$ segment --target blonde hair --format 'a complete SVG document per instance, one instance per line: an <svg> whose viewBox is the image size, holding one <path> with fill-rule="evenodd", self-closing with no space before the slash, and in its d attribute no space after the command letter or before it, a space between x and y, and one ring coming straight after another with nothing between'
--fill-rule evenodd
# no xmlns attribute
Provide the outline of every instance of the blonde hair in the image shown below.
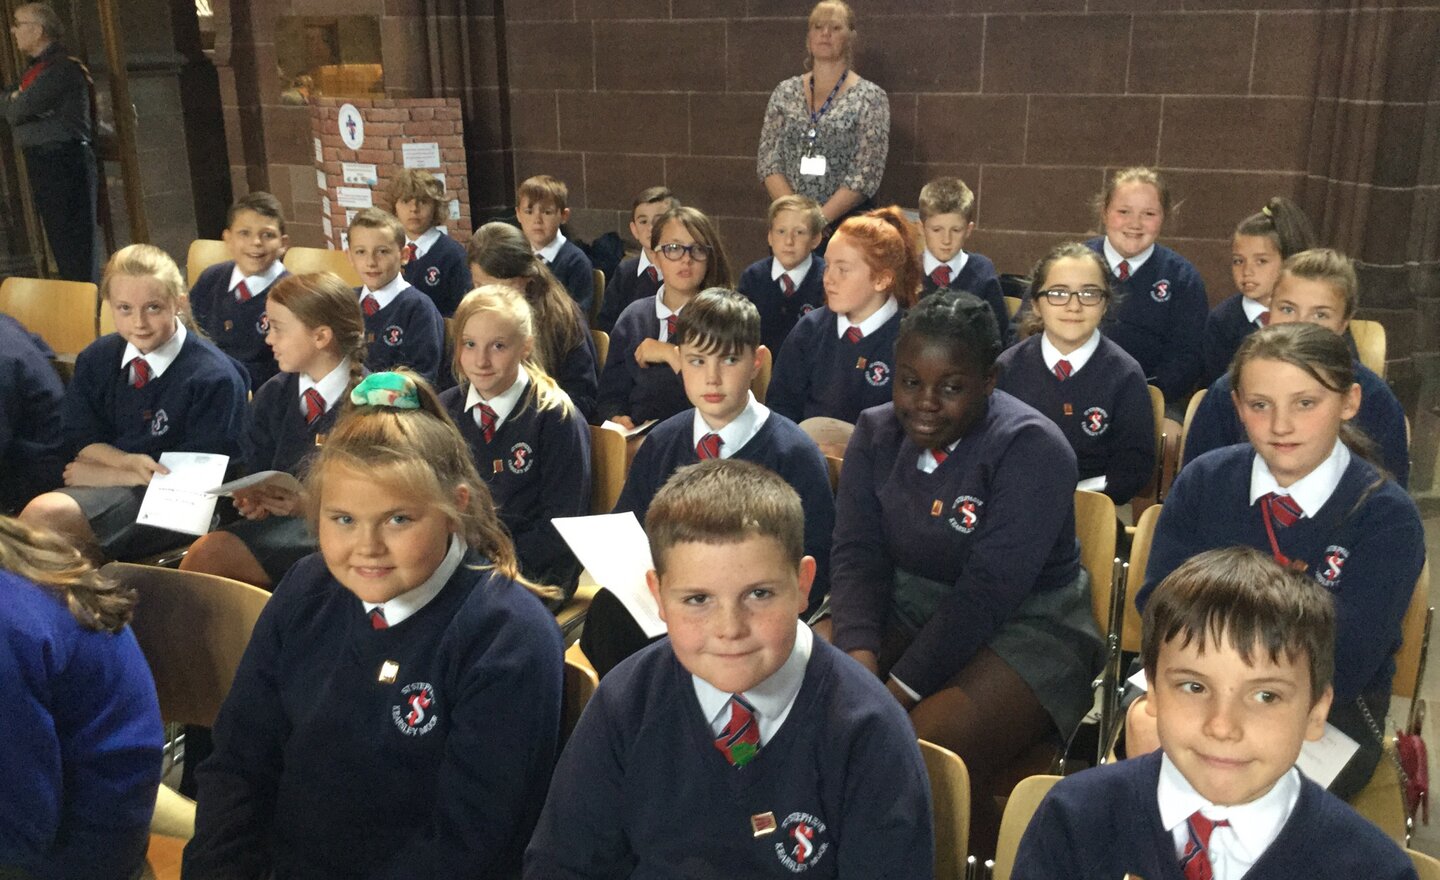
<svg viewBox="0 0 1440 880"><path fill-rule="evenodd" d="M548 174L534 175L522 182L517 189L517 207L522 203L527 202L542 207L551 207L555 210L563 212L568 206L568 187L563 181Z"/></svg>
<svg viewBox="0 0 1440 880"><path fill-rule="evenodd" d="M1330 285L1341 298L1343 307L1343 318L1347 321L1352 318L1358 306L1358 277L1351 259L1337 250L1326 248L1314 248L1294 254L1285 260L1282 267L1282 275L1287 274L1299 279L1320 282Z"/></svg>
<svg viewBox="0 0 1440 880"><path fill-rule="evenodd" d="M0 516L0 567L36 584L59 599L82 626L90 630L114 633L119 632L130 621L136 598L134 591L120 586L101 575L70 543L54 532L34 527L15 518Z"/></svg>
<svg viewBox="0 0 1440 880"><path fill-rule="evenodd" d="M844 62L847 67L853 66L854 48L856 40L855 17L853 10L845 0L820 0L812 9L807 21L807 33L804 69L808 71L812 69L814 60L809 49L808 32L818 21L828 18L837 18L844 24L846 31Z"/></svg>
<svg viewBox="0 0 1440 880"><path fill-rule="evenodd" d="M1091 206L1095 213L1100 230L1104 230L1104 215L1115 192L1120 186L1134 183L1150 185L1156 189L1162 209L1162 220L1169 218L1172 212L1172 195L1167 183L1158 170L1143 165L1116 170L1108 179L1103 189L1092 199Z"/></svg>
<svg viewBox="0 0 1440 880"><path fill-rule="evenodd" d="M350 223L350 230L361 229L373 229L388 232L394 240L397 247L404 247L407 240L406 233L403 226L397 217L390 213L376 208L366 208L358 212Z"/></svg>
<svg viewBox="0 0 1440 880"><path fill-rule="evenodd" d="M958 177L939 177L922 186L918 199L918 212L922 222L934 216L953 213L960 214L966 222L975 222L976 202L973 191Z"/></svg>
<svg viewBox="0 0 1440 880"><path fill-rule="evenodd" d="M393 371L413 383L419 402L418 410L379 405L356 405L348 399L339 419L314 459L305 478L307 518L313 531L318 532L318 521L326 476L336 465L364 475L378 485L397 493L423 499L443 513L467 545L488 557L491 569L521 584L541 598L561 598L561 590L536 584L521 576L512 539L498 517L489 489L477 472L467 444L428 383L412 370ZM455 488L466 486L470 502L463 508L456 504Z"/></svg>
<svg viewBox="0 0 1440 880"><path fill-rule="evenodd" d="M768 223L773 224L776 218L781 212L790 211L802 214L806 219L809 230L813 236L821 233L826 225L822 208L817 201L809 197L792 193L778 198L771 203L768 213Z"/></svg>
<svg viewBox="0 0 1440 880"><path fill-rule="evenodd" d="M524 279L524 294L534 316L537 363L552 375L559 372L568 354L583 342L584 318L574 300L544 262L534 252L520 230L508 223L493 221L483 225L473 233L466 247L468 263L479 267L492 278L501 280Z"/></svg>
<svg viewBox="0 0 1440 880"><path fill-rule="evenodd" d="M454 376L461 385L469 384L461 364L462 338L468 321L478 315L493 315L506 322L523 338L532 343L531 353L520 363L530 380L530 390L526 393L533 394L537 411L558 408L567 416L574 410L572 401L556 382L535 359L535 330L533 313L524 295L510 287L499 284L489 284L473 290L464 297L458 305L451 321L451 347L453 351L452 370Z"/></svg>
<svg viewBox="0 0 1440 880"><path fill-rule="evenodd" d="M205 336L194 320L191 313L187 289L179 269L174 260L164 251L153 245L136 243L129 245L115 252L106 265L99 288L99 294L103 302L110 302L112 284L117 277L140 278L154 282L167 303L175 307L179 319L184 322L189 332Z"/></svg>
<svg viewBox="0 0 1440 880"><path fill-rule="evenodd" d="M333 336L332 346L339 355L350 359L350 371L346 393L363 379L366 350L366 334L363 317L354 289L348 286L338 275L328 272L284 276L269 291L269 302L280 305L292 312L307 329L313 330L322 326L330 329Z"/></svg>

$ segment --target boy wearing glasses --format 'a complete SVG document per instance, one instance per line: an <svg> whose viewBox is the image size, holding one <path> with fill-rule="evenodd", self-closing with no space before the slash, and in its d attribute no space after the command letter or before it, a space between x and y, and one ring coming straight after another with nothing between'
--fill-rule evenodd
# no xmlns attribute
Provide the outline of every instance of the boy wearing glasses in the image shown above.
<svg viewBox="0 0 1440 880"><path fill-rule="evenodd" d="M996 269L992 261L985 256L964 250L964 246L975 227L976 201L972 190L957 177L941 177L926 183L919 194L918 211L922 226L925 248L922 254L922 298L943 289L968 291L989 304L995 313L1003 344L1013 341L1011 323Z"/></svg>
<svg viewBox="0 0 1440 880"><path fill-rule="evenodd" d="M1127 502L1149 482L1155 462L1153 415L1145 377L1137 361L1098 331L1112 295L1102 257L1079 242L1054 247L1034 268L1029 296L1032 312L1026 319L1027 339L1003 352L997 362L999 377L996 387L1015 396L1051 419L1060 429L1076 453L1080 481L1077 488L1104 492L1119 505Z"/></svg>

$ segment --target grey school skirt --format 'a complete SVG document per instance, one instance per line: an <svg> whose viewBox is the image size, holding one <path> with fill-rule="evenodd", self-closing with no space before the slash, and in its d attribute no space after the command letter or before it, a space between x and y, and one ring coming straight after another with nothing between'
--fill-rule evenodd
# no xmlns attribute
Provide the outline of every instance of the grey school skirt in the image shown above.
<svg viewBox="0 0 1440 880"><path fill-rule="evenodd" d="M1043 592L1032 592L986 644L1025 681L1052 719L1061 736L1068 736L1093 705L1091 683L1103 664L1103 643L1092 616L1089 574L1082 566L1071 584ZM944 597L956 589L955 584L933 581L897 569L891 615L897 625L913 634L928 621Z"/></svg>

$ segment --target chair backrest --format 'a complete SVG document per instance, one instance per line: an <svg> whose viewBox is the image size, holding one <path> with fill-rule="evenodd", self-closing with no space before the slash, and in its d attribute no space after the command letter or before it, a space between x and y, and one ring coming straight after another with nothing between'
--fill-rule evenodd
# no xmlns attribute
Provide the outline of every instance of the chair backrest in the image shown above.
<svg viewBox="0 0 1440 880"><path fill-rule="evenodd" d="M831 455L826 455L827 470L832 494L838 490L838 484L843 464L843 457Z"/></svg>
<svg viewBox="0 0 1440 880"><path fill-rule="evenodd" d="M1126 578L1126 600L1124 604L1124 618L1121 630L1123 651L1138 653L1140 649L1142 621L1134 600L1145 580L1145 572L1157 522L1164 505L1156 504L1146 509L1137 523L1132 538L1128 572Z"/></svg>
<svg viewBox="0 0 1440 880"><path fill-rule="evenodd" d="M159 567L110 562L101 572L137 592L138 600L131 625L154 677L164 720L211 727L228 691L255 623L270 595L262 589L226 578Z"/></svg>
<svg viewBox="0 0 1440 880"><path fill-rule="evenodd" d="M1385 328L1380 322L1371 320L1355 320L1350 321L1349 330L1354 340L1361 363L1383 378L1386 372L1387 342Z"/></svg>
<svg viewBox="0 0 1440 880"><path fill-rule="evenodd" d="M604 331L593 329L590 331L596 349L597 363L597 371L603 368L607 360L610 342L609 334Z"/></svg>
<svg viewBox="0 0 1440 880"><path fill-rule="evenodd" d="M618 431L593 425L589 427L591 440L592 488L591 514L610 513L622 491L626 475L626 438Z"/></svg>
<svg viewBox="0 0 1440 880"><path fill-rule="evenodd" d="M1201 403L1208 392L1207 389L1200 389L1193 394L1188 403L1177 448L1176 459L1176 472L1184 461L1186 440L1195 416ZM1157 449L1157 456L1161 451Z"/></svg>
<svg viewBox="0 0 1440 880"><path fill-rule="evenodd" d="M1022 298L1008 295L1003 297L1004 301L1009 317L1014 318L1021 308L1023 303Z"/></svg>
<svg viewBox="0 0 1440 880"><path fill-rule="evenodd" d="M77 354L97 338L98 287L93 283L29 278L10 276L0 283L0 311L18 320L31 332L40 335L57 354Z"/></svg>
<svg viewBox="0 0 1440 880"><path fill-rule="evenodd" d="M1406 849L1406 853L1410 858L1419 880L1440 880L1440 860L1414 850Z"/></svg>
<svg viewBox="0 0 1440 880"><path fill-rule="evenodd" d="M1154 447L1155 451L1156 466L1153 478L1154 496L1158 501L1162 496L1160 483L1164 472L1164 456L1165 444L1164 440L1165 402L1163 392L1154 385L1147 385L1152 407Z"/></svg>
<svg viewBox="0 0 1440 880"><path fill-rule="evenodd" d="M751 390L758 402L763 404L766 400L769 385L771 380L773 365L773 356L767 346L762 345L757 348L757 353L760 363L757 373L751 384Z"/></svg>
<svg viewBox="0 0 1440 880"><path fill-rule="evenodd" d="M1109 623L1118 523L1113 500L1102 493L1085 490L1076 490L1074 499L1076 536L1080 544L1082 564L1090 576L1092 593L1092 609L1099 632L1106 633L1109 629Z"/></svg>
<svg viewBox="0 0 1440 880"><path fill-rule="evenodd" d="M290 272L297 274L329 271L339 276L348 286L359 287L363 283L345 251L310 247L296 246L288 249L283 258L283 263Z"/></svg>
<svg viewBox="0 0 1440 880"><path fill-rule="evenodd" d="M1022 837L1040 803L1061 777L1052 775L1039 775L1023 778L1011 793L1004 810L998 838L993 870L991 874L992 880L1009 880Z"/></svg>
<svg viewBox="0 0 1440 880"><path fill-rule="evenodd" d="M799 422L799 427L816 442L823 454L842 459L855 425L837 419L826 417L812 417Z"/></svg>
<svg viewBox="0 0 1440 880"><path fill-rule="evenodd" d="M187 287L193 288L203 271L213 265L228 261L232 258L228 245L224 240L195 239L188 248L186 265Z"/></svg>
<svg viewBox="0 0 1440 880"><path fill-rule="evenodd" d="M602 308L606 284L606 277L602 269L594 268L592 273L594 292L590 309L587 317L591 326L595 323Z"/></svg>
<svg viewBox="0 0 1440 880"><path fill-rule="evenodd" d="M935 880L965 880L971 806L971 790L968 769L962 760L955 752L921 739L919 745L930 781L935 849Z"/></svg>
<svg viewBox="0 0 1440 880"><path fill-rule="evenodd" d="M561 725L561 745L568 741L584 709L598 686L598 677L596 671L587 664L578 663L567 655L564 662L564 690Z"/></svg>
<svg viewBox="0 0 1440 880"><path fill-rule="evenodd" d="M1396 670L1392 682L1392 693L1412 700L1417 697L1428 644L1429 619L1431 615L1429 581L1429 564L1427 559L1418 578L1401 624L1401 645L1395 655Z"/></svg>

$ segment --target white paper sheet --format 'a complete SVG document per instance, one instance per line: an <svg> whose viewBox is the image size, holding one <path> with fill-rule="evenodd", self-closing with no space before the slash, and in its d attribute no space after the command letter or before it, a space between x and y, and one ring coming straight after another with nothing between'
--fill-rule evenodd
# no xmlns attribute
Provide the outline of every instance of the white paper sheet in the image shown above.
<svg viewBox="0 0 1440 880"><path fill-rule="evenodd" d="M613 421L607 420L600 426L606 429L618 432L628 439L644 433L659 422L655 418L642 423L631 429Z"/></svg>
<svg viewBox="0 0 1440 880"><path fill-rule="evenodd" d="M403 143L402 148L403 164L405 168L425 169L438 168L442 166L438 142L430 142L428 143Z"/></svg>
<svg viewBox="0 0 1440 880"><path fill-rule="evenodd" d="M278 489L289 491L298 494L304 490L301 484L293 475L286 472L273 470L260 472L216 486L205 491L209 494L230 496L236 491L266 484Z"/></svg>
<svg viewBox="0 0 1440 880"><path fill-rule="evenodd" d="M1107 477L1103 475L1079 481L1076 487L1077 490L1086 490L1098 492L1103 492L1107 485Z"/></svg>
<svg viewBox="0 0 1440 880"><path fill-rule="evenodd" d="M594 581L617 597L631 614L647 636L652 638L666 633L666 626L659 616L658 608L645 582L645 575L653 566L646 537L634 513L627 513L578 517L554 518L552 523Z"/></svg>
<svg viewBox="0 0 1440 880"><path fill-rule="evenodd" d="M149 484L137 517L136 523L199 536L208 533L218 498L206 492L203 487L212 486L222 480L230 457L216 454L183 452L165 452L158 461L171 472L153 477Z"/></svg>

